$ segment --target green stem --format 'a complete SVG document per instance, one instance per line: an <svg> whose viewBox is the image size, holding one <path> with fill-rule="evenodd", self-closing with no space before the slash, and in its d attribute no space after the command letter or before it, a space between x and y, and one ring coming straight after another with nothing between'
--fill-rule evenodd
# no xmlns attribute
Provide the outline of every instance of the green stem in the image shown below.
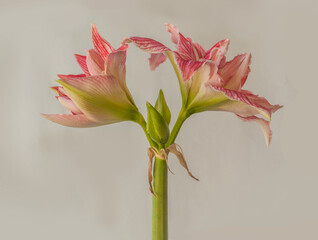
<svg viewBox="0 0 318 240"><path fill-rule="evenodd" d="M188 115L186 111L182 108L180 111L179 115L173 128L170 134L170 136L166 144L164 145L167 147L174 143L175 140L184 122L188 117Z"/></svg>
<svg viewBox="0 0 318 240"><path fill-rule="evenodd" d="M163 159L155 158L154 168L153 175L153 186L156 196L153 196L152 203L153 204L152 209L152 240L168 240L168 173L166 163Z"/></svg>

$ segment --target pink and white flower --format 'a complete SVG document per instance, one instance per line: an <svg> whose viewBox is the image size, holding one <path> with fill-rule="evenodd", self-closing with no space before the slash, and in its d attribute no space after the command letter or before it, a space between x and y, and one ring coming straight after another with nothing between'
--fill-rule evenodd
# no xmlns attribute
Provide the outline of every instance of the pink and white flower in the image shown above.
<svg viewBox="0 0 318 240"><path fill-rule="evenodd" d="M92 37L94 48L86 51L86 55L74 55L84 74L72 75L58 75L60 79L58 81L62 86L51 87L57 94L57 98L62 105L68 109L71 114L43 114L44 117L56 123L67 126L74 127L92 127L128 120L134 121L139 116L139 112L129 91L126 84L126 68L125 68L127 44L123 44L116 50L105 40L98 33L95 25L92 25Z"/></svg>
<svg viewBox="0 0 318 240"><path fill-rule="evenodd" d="M248 121L255 121L259 123L264 133L267 146L271 140L272 133L269 126L272 113L278 110L282 106L278 105L272 105L264 98L242 89L245 83L250 70L251 54L243 54L236 56L232 61L226 61L225 55L228 49L229 43L228 39L221 40L206 52L202 46L181 34L178 29L171 24L166 24L168 30L171 36L171 40L176 46L177 50L173 51L164 45L150 38L132 37L124 39L123 43L133 42L141 49L150 53L149 63L152 70L167 59L168 57L176 72L179 81L183 103L183 107L186 111L188 115L199 112L206 111L226 111L234 113L241 119Z"/></svg>

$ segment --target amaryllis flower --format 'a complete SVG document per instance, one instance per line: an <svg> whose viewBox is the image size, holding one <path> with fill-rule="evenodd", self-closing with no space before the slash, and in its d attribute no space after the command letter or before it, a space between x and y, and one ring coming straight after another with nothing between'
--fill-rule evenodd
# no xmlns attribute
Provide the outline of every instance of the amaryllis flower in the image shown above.
<svg viewBox="0 0 318 240"><path fill-rule="evenodd" d="M92 127L128 120L136 121L140 114L127 87L125 78L126 72L125 68L127 44L123 44L116 50L105 40L98 33L95 25L92 25L92 37L94 48L87 51L85 56L76 54L75 57L80 66L84 74L74 75L57 75L61 78L58 81L62 86L51 87L57 94L57 98L61 104L69 110L71 114L43 114L43 116L52 121L59 124L72 127Z"/></svg>
<svg viewBox="0 0 318 240"><path fill-rule="evenodd" d="M228 39L220 41L207 51L200 45L185 37L179 32L177 28L170 24L166 24L168 30L171 36L172 42L176 44L177 50L173 51L164 45L150 38L132 37L124 40L123 43L133 42L141 49L151 53L149 60L150 68L153 70L168 57L172 64L176 72L179 81L183 103L183 109L188 116L194 113L205 111L226 111L235 113L241 119L247 121L255 121L259 123L265 136L266 143L268 146L271 140L272 133L269 126L272 113L282 107L278 105L272 105L264 98L242 89L245 82L250 71L251 54L241 54L237 56L232 60L227 62L225 58L229 43Z"/></svg>

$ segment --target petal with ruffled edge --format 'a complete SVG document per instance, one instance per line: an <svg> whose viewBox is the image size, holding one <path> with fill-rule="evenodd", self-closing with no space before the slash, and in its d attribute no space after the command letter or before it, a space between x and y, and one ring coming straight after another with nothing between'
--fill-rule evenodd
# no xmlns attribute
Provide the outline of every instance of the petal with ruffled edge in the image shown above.
<svg viewBox="0 0 318 240"><path fill-rule="evenodd" d="M219 68L219 74L222 78L223 79L225 84L225 88L240 91L246 80L250 71L251 55L252 54L242 54L235 57L230 61L225 63L224 67Z"/></svg>
<svg viewBox="0 0 318 240"><path fill-rule="evenodd" d="M221 62L225 60L225 54L227 53L228 47L230 42L229 39L224 39L215 44L212 48L207 51L204 57L205 59L213 61L218 67L221 63Z"/></svg>
<svg viewBox="0 0 318 240"><path fill-rule="evenodd" d="M151 54L149 60L149 62L150 70L153 71L162 63L167 59L167 56L165 54L159 53L160 54L156 53L155 54Z"/></svg>
<svg viewBox="0 0 318 240"><path fill-rule="evenodd" d="M243 117L239 115L237 115L238 117L244 121L250 122L248 121L253 121L257 122L260 126L264 135L267 147L269 145L271 141L272 136L272 132L270 128L270 121L266 121L265 119L259 118L255 116L245 117Z"/></svg>
<svg viewBox="0 0 318 240"><path fill-rule="evenodd" d="M226 89L222 87L212 86L211 84L212 91L218 91L223 93L230 101L217 107L212 110L220 110L232 112L237 114L243 117L247 117L255 115L259 113L269 120L271 119L271 114L283 106L277 105L272 105L264 98L245 90L239 91L232 90L230 89Z"/></svg>
<svg viewBox="0 0 318 240"><path fill-rule="evenodd" d="M67 94L76 105L90 120L102 122L132 120L138 112L137 108L131 102L127 97L126 93L120 86L118 80L111 76L100 75L98 76L94 76L76 79L72 78L62 79L58 81L64 88Z"/></svg>
<svg viewBox="0 0 318 240"><path fill-rule="evenodd" d="M167 57L164 53L166 52L170 52L171 50L164 45L157 41L150 38L140 37L132 37L128 38L125 38L122 43L123 44L129 43L133 42L136 46L145 51L151 53L151 57L147 60L149 60L149 65L151 70L154 70L157 66L165 61Z"/></svg>
<svg viewBox="0 0 318 240"><path fill-rule="evenodd" d="M169 23L165 24L167 28L167 30L170 34L172 42L176 44L177 46L179 56L185 60L192 60L194 61L204 57L205 53L205 51L202 46L197 43L193 43L191 39L189 38L184 37L179 31L173 24L167 24Z"/></svg>
<svg viewBox="0 0 318 240"><path fill-rule="evenodd" d="M87 58L86 56L86 61L87 67L89 71L90 75L101 75L104 70L104 61L97 51L95 49L91 49L86 52Z"/></svg>
<svg viewBox="0 0 318 240"><path fill-rule="evenodd" d="M86 56L75 54L74 55L79 65L85 74L86 76L90 76L89 70L88 70L86 62Z"/></svg>
<svg viewBox="0 0 318 240"><path fill-rule="evenodd" d="M95 24L92 24L92 39L95 50L98 52L103 59L104 60L105 60L109 53L114 51L113 47L105 40L100 36L98 32Z"/></svg>
<svg viewBox="0 0 318 240"><path fill-rule="evenodd" d="M43 117L55 123L65 126L69 127L82 128L94 127L103 125L108 124L113 122L107 122L109 123L103 122L95 122L88 119L87 118L86 116L82 114L80 115L60 114L41 114Z"/></svg>

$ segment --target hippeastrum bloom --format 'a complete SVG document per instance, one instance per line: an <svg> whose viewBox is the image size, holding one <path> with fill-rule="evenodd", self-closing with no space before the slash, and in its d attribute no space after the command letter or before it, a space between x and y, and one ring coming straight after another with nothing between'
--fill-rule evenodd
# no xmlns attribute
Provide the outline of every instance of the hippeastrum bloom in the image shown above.
<svg viewBox="0 0 318 240"><path fill-rule="evenodd" d="M229 40L227 39L220 41L207 51L200 45L185 37L179 32L177 28L170 24L166 24L168 30L171 36L172 42L176 44L177 50L173 51L164 45L150 38L136 37L131 37L124 40L123 43L133 42L141 49L152 54L148 60L152 71L168 57L172 64L176 72L179 81L183 103L183 109L186 113L187 117L194 113L205 111L226 111L235 113L241 119L245 121L255 121L259 123L265 136L266 143L268 146L271 140L272 133L270 129L270 123L271 115L281 107L280 105L272 105L264 98L242 89L245 82L250 71L251 54L240 54L230 61L226 61L225 55L228 49Z"/></svg>
<svg viewBox="0 0 318 240"><path fill-rule="evenodd" d="M86 56L75 54L75 58L83 71L83 74L75 75L58 75L60 79L56 81L62 85L51 88L58 94L57 98L61 104L69 110L71 114L43 114L43 116L52 121L59 124L72 127L93 127L127 120L138 121L140 114L127 87L125 78L126 72L125 64L126 60L126 51L129 44L123 44L116 50L105 40L98 33L95 25L92 25L92 37L94 48L86 51Z"/></svg>

